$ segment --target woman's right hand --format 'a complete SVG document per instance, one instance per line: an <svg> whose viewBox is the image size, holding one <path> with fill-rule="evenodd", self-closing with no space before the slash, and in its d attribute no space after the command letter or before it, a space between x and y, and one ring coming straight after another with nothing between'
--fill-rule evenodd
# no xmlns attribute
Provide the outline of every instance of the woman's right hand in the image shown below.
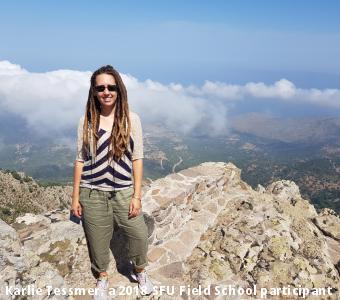
<svg viewBox="0 0 340 300"><path fill-rule="evenodd" d="M81 218L82 214L82 208L79 200L80 196L80 183L83 166L84 163L77 160L76 159L74 166L74 177L72 197L71 212L75 217Z"/></svg>
<svg viewBox="0 0 340 300"><path fill-rule="evenodd" d="M71 209L71 213L75 216L79 218L81 218L82 214L82 209L81 205L79 201L79 199L73 199L72 202Z"/></svg>

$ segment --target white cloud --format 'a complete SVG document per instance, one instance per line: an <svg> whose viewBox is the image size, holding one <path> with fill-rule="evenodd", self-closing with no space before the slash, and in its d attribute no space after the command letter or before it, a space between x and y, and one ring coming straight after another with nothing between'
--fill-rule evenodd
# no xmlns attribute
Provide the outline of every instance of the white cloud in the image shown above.
<svg viewBox="0 0 340 300"><path fill-rule="evenodd" d="M277 101L301 101L309 105L317 105L340 108L340 89L299 89L291 82L285 79L280 80L271 85L250 82L244 85L234 85L221 82L206 81L202 86L184 86L174 83L167 85L149 79L143 82L128 74L121 74L128 89L130 108L141 115L143 122L162 122L171 128L187 132L197 127L208 132L216 133L226 130L228 105L235 105L243 99L267 99L273 103ZM41 73L33 73L7 61L0 61L0 109L19 115L27 121L30 127L40 132L56 131L74 128L78 119L84 112L88 91L91 72L86 72L63 70Z"/></svg>
<svg viewBox="0 0 340 300"><path fill-rule="evenodd" d="M243 85L232 85L227 83L206 81L202 87L189 86L188 88L182 88L181 91L190 95L205 97L213 97L221 99L227 102L236 102L245 99L253 98L255 102L258 99L267 99L274 103L277 101L290 101L295 102L297 101L305 103L305 105L316 105L328 107L340 108L340 89L324 89L322 90L313 88L311 89L304 89L298 88L290 81L286 79L281 79L270 85L260 82L258 83L250 82Z"/></svg>
<svg viewBox="0 0 340 300"><path fill-rule="evenodd" d="M40 132L45 132L49 130L62 130L74 125L74 119L83 109L85 103L90 72L83 72L64 70L42 73L31 73L6 61L0 63L0 109L19 115L25 119L31 127Z"/></svg>
<svg viewBox="0 0 340 300"><path fill-rule="evenodd" d="M20 65L13 64L8 61L0 61L0 77L1 75L8 76L12 76L21 75L26 73L28 72L19 66Z"/></svg>
<svg viewBox="0 0 340 300"><path fill-rule="evenodd" d="M294 84L286 79L282 79L274 83L274 85L266 85L263 83L247 83L245 86L244 92L256 98L270 98L289 99L294 97L296 93L296 89Z"/></svg>

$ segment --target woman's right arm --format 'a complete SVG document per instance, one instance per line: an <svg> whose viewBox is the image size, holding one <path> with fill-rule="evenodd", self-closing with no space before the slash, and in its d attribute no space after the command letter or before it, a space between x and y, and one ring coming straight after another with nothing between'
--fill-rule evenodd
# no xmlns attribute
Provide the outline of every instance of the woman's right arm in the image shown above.
<svg viewBox="0 0 340 300"><path fill-rule="evenodd" d="M80 188L80 181L83 167L84 163L77 160L76 159L74 166L73 188L72 199L71 211L76 217L80 218L82 214L82 208L80 204L79 198Z"/></svg>
<svg viewBox="0 0 340 300"><path fill-rule="evenodd" d="M80 188L80 182L84 163L83 146L83 128L84 120L85 119L81 118L78 125L77 136L77 154L76 159L74 165L73 189L72 198L71 211L75 216L80 217L81 217L82 212L82 208L80 204L79 198Z"/></svg>

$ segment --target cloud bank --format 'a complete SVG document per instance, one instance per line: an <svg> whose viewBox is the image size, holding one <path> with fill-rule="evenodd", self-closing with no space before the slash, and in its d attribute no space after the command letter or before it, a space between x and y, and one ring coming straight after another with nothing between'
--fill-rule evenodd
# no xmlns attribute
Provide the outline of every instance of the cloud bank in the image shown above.
<svg viewBox="0 0 340 300"><path fill-rule="evenodd" d="M161 122L172 129L187 132L198 128L209 133L217 134L225 131L227 124L228 108L239 104L244 100L260 101L267 100L269 105L274 105L278 102L302 103L307 106L319 106L340 109L340 89L303 89L296 87L290 80L282 79L272 84L250 82L243 85L235 85L222 82L207 81L201 86L185 86L173 83L167 85L151 80L141 81L129 74L121 74L124 82L128 89L130 109L140 114L143 122ZM0 61L0 109L20 116L26 120L29 127L41 133L70 130L75 127L79 118L84 112L88 91L91 72L84 72L69 70L60 70L42 73L29 72L20 66L6 61Z"/></svg>

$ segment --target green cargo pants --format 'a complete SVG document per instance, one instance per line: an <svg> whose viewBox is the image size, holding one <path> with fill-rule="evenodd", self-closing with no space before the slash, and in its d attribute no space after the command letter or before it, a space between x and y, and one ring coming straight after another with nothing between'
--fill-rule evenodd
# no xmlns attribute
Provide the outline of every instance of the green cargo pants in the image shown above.
<svg viewBox="0 0 340 300"><path fill-rule="evenodd" d="M138 268L144 268L147 264L148 233L142 212L137 216L132 218L128 218L129 205L134 191L132 187L126 189L113 192L108 192L85 188L80 188L80 200L83 210L83 218L84 229L89 247L92 265L93 269L99 272L105 272L108 266L110 257L109 253L110 249L110 242L113 235L114 228L118 227L122 229L127 238L128 242L127 246L129 259L133 262L134 266Z"/></svg>

